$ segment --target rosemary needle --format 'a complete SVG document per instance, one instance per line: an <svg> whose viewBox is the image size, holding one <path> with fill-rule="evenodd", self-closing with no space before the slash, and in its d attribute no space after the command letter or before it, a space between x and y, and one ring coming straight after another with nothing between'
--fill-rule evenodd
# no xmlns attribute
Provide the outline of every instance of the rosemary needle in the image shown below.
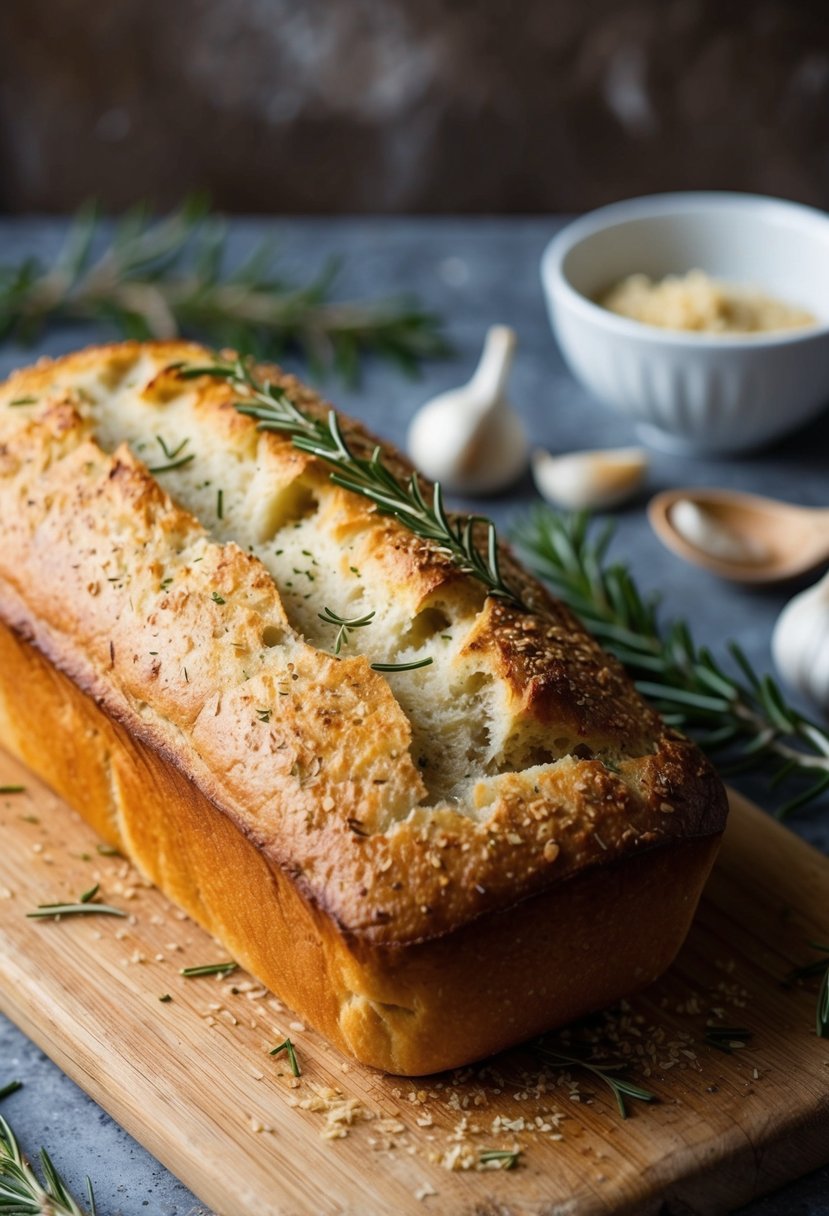
<svg viewBox="0 0 829 1216"><path fill-rule="evenodd" d="M12 1094L18 1091L23 1087L23 1083L18 1080L14 1080L0 1088L0 1100L7 1098Z"/></svg>
<svg viewBox="0 0 829 1216"><path fill-rule="evenodd" d="M278 1055L284 1051L287 1054L292 1074L296 1077L301 1076L301 1071L293 1043L290 1038L285 1038L282 1042L269 1051L270 1056Z"/></svg>
<svg viewBox="0 0 829 1216"><path fill-rule="evenodd" d="M0 787L0 795L11 795L25 792L25 787L22 785L5 785Z"/></svg>
<svg viewBox="0 0 829 1216"><path fill-rule="evenodd" d="M170 449L161 435L155 437L166 459L169 461L175 460L180 454L189 442L189 438L185 437L175 448Z"/></svg>
<svg viewBox="0 0 829 1216"><path fill-rule="evenodd" d="M164 464L155 466L148 466L147 470L150 474L154 475L182 468L190 464L195 458L195 454L191 453L176 460L170 461Z"/></svg>
<svg viewBox="0 0 829 1216"><path fill-rule="evenodd" d="M335 640L333 653L338 656L344 643L348 642L350 632L355 629L367 626L372 622L375 616L374 610L360 617L346 618L339 615L325 605L322 612L318 613L319 619L327 623L337 626L338 630Z"/></svg>
<svg viewBox="0 0 829 1216"><path fill-rule="evenodd" d="M484 1165L491 1163L498 1163L500 1169L511 1170L517 1166L522 1149L514 1150L481 1150L479 1157L479 1162Z"/></svg>
<svg viewBox="0 0 829 1216"><path fill-rule="evenodd" d="M734 1050L744 1048L746 1044L752 1037L752 1032L746 1028L734 1027L707 1026L705 1030L704 1039L707 1044L727 1054L732 1054Z"/></svg>
<svg viewBox="0 0 829 1216"><path fill-rule="evenodd" d="M106 915L125 918L128 914L120 909L106 904L89 902L39 905L37 909L26 913L27 918L53 918L57 919L64 916L79 915Z"/></svg>
<svg viewBox="0 0 829 1216"><path fill-rule="evenodd" d="M824 957L794 968L790 973L785 982L789 984L796 981L821 976L821 982L818 990L815 1017L815 1023L816 1033L819 1038L829 1039L829 945L822 944L815 942L809 942L812 948L821 952Z"/></svg>
<svg viewBox="0 0 829 1216"><path fill-rule="evenodd" d="M432 664L433 660L430 656L426 658L409 662L393 663L388 663L378 662L370 664L372 670L379 672L400 672L420 669Z"/></svg>
<svg viewBox="0 0 829 1216"><path fill-rule="evenodd" d="M229 974L237 968L236 962L229 959L228 961L219 963L202 965L180 969L180 974L185 977L190 978L217 975L225 975Z"/></svg>
<svg viewBox="0 0 829 1216"><path fill-rule="evenodd" d="M818 995L816 1010L816 1032L819 1038L829 1038L829 964L822 979Z"/></svg>

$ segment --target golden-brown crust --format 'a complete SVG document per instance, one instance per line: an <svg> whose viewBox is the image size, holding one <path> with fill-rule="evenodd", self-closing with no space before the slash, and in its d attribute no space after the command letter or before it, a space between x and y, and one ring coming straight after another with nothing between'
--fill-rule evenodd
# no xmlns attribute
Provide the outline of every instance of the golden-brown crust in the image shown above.
<svg viewBox="0 0 829 1216"><path fill-rule="evenodd" d="M450 934L406 946L382 945L339 932L332 919L303 895L296 883L170 762L112 719L39 653L0 623L0 741L72 803L104 838L134 859L147 876L227 947L233 958L265 982L301 1016L359 1061L387 1071L416 1076L463 1064L602 1007L647 985L669 965L684 937L719 843L716 834L682 839L600 866L589 866L516 905L483 915Z"/></svg>
<svg viewBox="0 0 829 1216"><path fill-rule="evenodd" d="M213 543L194 518L174 503L129 449L101 450L76 387L90 371L114 381L128 375L140 353L157 361L155 375L135 390L148 409L161 409L182 390L176 374L163 369L179 359L203 363L209 353L191 344L126 344L87 351L16 374L0 391L0 615L146 745L177 766L349 941L390 948L435 939L586 873L697 836L717 836L724 824L725 802L721 787L695 746L667 729L637 695L621 670L546 592L505 557L510 572L539 611L524 614L494 599L484 600L460 654L499 682L511 715L537 744L541 765L480 778L469 807L427 802L425 784L410 751L411 729L386 680L360 656L337 660L296 638L286 660L263 648L263 628L286 625L285 609L271 577L260 561L231 544ZM360 535L364 557L381 565L385 579L417 610L449 592L481 605L481 589L442 554L354 495L330 490L329 508L340 538ZM207 379L189 383L200 422L227 443L328 486L327 468L277 435L258 436L254 423L233 408L234 393L226 384ZM324 404L291 377L272 370L272 377L308 410L324 410ZM348 442L369 452L373 441L354 423L346 422ZM10 399L38 397L33 407L7 409ZM550 738L570 754L550 763ZM596 756L612 751L613 766Z"/></svg>

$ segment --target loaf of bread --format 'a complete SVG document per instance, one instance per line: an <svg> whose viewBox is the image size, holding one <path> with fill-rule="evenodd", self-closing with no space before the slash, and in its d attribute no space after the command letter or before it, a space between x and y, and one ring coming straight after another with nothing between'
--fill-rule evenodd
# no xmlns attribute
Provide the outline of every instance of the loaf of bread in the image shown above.
<svg viewBox="0 0 829 1216"><path fill-rule="evenodd" d="M686 933L725 823L724 790L701 754L643 703L621 669L505 551L504 570L531 612L496 598L444 553L330 478L330 466L238 412L234 386L212 376L184 377L182 367L210 364L217 356L192 343L125 343L91 349L17 372L0 389L0 739L295 1011L359 1061L400 1074L423 1074L468 1062L608 1004L648 984L670 964ZM312 417L328 408L295 379L273 368L262 372ZM356 423L342 419L343 432L355 452L369 453L374 443ZM339 637L328 616L369 620ZM429 665L383 673L371 665L416 663L428 657ZM389 468L405 472L403 458L384 448Z"/></svg>

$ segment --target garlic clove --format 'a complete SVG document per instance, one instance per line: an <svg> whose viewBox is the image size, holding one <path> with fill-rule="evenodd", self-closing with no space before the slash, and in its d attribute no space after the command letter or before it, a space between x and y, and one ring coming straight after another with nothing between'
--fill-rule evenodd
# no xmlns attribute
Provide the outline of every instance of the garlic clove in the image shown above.
<svg viewBox="0 0 829 1216"><path fill-rule="evenodd" d="M515 332L505 326L494 326L489 330L478 369L467 384L439 395L421 407L410 424L407 445L409 455L419 471L451 492L474 495L497 492L518 479L527 464L528 443L523 425L506 398L505 389L516 345Z"/></svg>
<svg viewBox="0 0 829 1216"><path fill-rule="evenodd" d="M829 572L817 584L795 596L782 611L774 628L772 639L772 652L776 668L786 683L829 715Z"/></svg>
<svg viewBox="0 0 829 1216"><path fill-rule="evenodd" d="M644 482L648 469L648 459L644 451L638 448L626 448L571 453L556 457L542 449L535 449L531 459L533 476L537 488L544 498L555 505L571 510L604 509L618 505L632 497Z"/></svg>

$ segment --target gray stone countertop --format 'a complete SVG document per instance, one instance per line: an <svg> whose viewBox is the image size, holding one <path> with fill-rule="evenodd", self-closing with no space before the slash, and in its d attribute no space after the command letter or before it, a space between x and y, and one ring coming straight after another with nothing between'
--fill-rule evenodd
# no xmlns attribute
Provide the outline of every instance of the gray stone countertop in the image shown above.
<svg viewBox="0 0 829 1216"><path fill-rule="evenodd" d="M237 220L231 225L231 257L241 257L259 237L276 236L285 269L304 279L330 255L345 255L341 291L369 297L411 291L446 319L455 357L427 365L420 380L408 381L395 370L380 364L368 366L359 389L345 391L333 382L323 386L341 407L365 420L374 430L401 444L414 409L434 393L462 382L473 369L488 324L501 321L517 329L519 346L510 392L535 443L560 451L636 443L633 424L598 407L568 375L550 332L538 274L540 253L561 219ZM14 1026L0 1017L0 1080L18 1076L26 1086L3 1103L2 1113L11 1121L28 1153L44 1143L79 1194L86 1173L95 1180L100 1216L195 1216L205 1210L195 1198L77 1087ZM725 638L736 637L758 669L770 670L769 638L772 625L790 590L747 591L719 582L673 557L654 539L640 501L618 514L614 552L629 563L642 588L660 592L665 616L683 615L699 640L721 654ZM829 412L818 421L768 450L741 459L695 460L653 452L648 492L672 486L713 484L773 495L806 505L829 506ZM743 1216L829 1216L829 1167L741 1210ZM0 220L0 265L29 253L53 256L64 228L57 220ZM0 376L40 354L56 354L112 336L102 328L68 327L45 333L35 348L0 346ZM790 827L829 853L829 801L791 818ZM529 480L508 495L485 504L485 509L505 529L535 498ZM762 783L746 781L739 788L767 806L772 802Z"/></svg>

